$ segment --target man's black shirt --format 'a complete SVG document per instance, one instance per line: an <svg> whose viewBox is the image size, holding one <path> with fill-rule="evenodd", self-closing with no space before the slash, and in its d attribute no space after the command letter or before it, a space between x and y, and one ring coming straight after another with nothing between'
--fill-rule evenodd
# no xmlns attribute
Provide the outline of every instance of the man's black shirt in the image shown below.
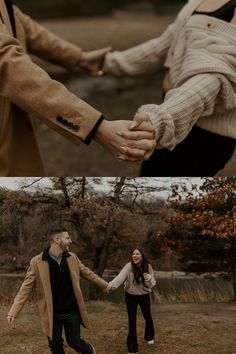
<svg viewBox="0 0 236 354"><path fill-rule="evenodd" d="M71 256L66 250L63 254L60 266L54 259L53 260L50 256L48 252L49 248L43 251L42 261L48 261L49 266L51 287L53 300L53 314L61 314L73 312L79 312L79 310L75 296L72 284L71 277L67 261L67 258Z"/></svg>
<svg viewBox="0 0 236 354"><path fill-rule="evenodd" d="M11 24L14 36L15 38L16 36L16 27L14 14L12 1L10 0L5 0L5 2L7 9Z"/></svg>

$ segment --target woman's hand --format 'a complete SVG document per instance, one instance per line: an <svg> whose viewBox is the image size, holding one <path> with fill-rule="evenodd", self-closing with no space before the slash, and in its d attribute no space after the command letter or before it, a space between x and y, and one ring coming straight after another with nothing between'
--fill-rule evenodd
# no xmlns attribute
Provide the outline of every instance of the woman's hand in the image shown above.
<svg viewBox="0 0 236 354"><path fill-rule="evenodd" d="M156 143L154 137L154 129L150 125L143 121L143 127L140 122L140 130L129 131L130 121L121 120L113 121L108 121L104 120L98 129L96 134L95 139L116 157L120 160L127 161L142 161L149 158L153 151L155 147Z"/></svg>
<svg viewBox="0 0 236 354"><path fill-rule="evenodd" d="M143 113L136 113L132 122L130 125L129 129L132 131L138 130L141 129L154 132L154 128L152 123L150 119L147 114Z"/></svg>
<svg viewBox="0 0 236 354"><path fill-rule="evenodd" d="M87 52L82 52L81 56L78 63L78 66L85 71L94 76L98 76L102 74L102 70L104 61L107 53L111 51L111 47L106 47L104 48Z"/></svg>
<svg viewBox="0 0 236 354"><path fill-rule="evenodd" d="M144 281L148 282L149 281L150 281L152 277L151 274L147 273L143 273Z"/></svg>
<svg viewBox="0 0 236 354"><path fill-rule="evenodd" d="M137 142L138 140L147 139L152 141L152 146L149 150L145 150L145 152L142 160L148 160L151 156L154 150L156 145L155 136L155 131L153 126L152 123L147 115L142 113L136 113L132 122L129 127L129 130L127 130L120 132L120 136L128 140L134 140ZM126 156L123 153L120 157L120 159L127 160Z"/></svg>
<svg viewBox="0 0 236 354"><path fill-rule="evenodd" d="M11 316L8 315L7 317L7 321L14 329L14 325L15 317Z"/></svg>

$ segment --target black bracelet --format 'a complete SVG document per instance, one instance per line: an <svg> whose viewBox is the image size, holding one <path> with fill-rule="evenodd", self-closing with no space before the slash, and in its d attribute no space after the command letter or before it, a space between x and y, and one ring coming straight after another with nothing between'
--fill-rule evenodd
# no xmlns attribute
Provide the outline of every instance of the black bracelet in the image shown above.
<svg viewBox="0 0 236 354"><path fill-rule="evenodd" d="M105 118L102 114L100 117L93 128L88 135L83 141L86 145L89 145L91 141L94 137L97 131L97 130L102 122Z"/></svg>

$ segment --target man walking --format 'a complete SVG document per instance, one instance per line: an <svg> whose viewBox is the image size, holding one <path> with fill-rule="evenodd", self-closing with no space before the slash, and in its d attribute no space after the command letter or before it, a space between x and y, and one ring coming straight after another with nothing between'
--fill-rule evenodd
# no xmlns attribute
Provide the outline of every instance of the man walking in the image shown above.
<svg viewBox="0 0 236 354"><path fill-rule="evenodd" d="M10 310L7 317L8 322L12 325L35 287L37 291L38 306L41 318L42 327L44 332L47 336L50 349L53 354L65 354L63 347L62 329L64 327L67 344L77 352L84 354L95 354L95 350L92 345L87 342L80 337L80 324L89 329L89 322L88 315L80 286L79 278L81 277L95 284L104 290L108 287L108 283L102 279L82 264L74 253L68 252L72 242L67 230L60 228L50 231L50 246L41 253L32 259L25 278Z"/></svg>

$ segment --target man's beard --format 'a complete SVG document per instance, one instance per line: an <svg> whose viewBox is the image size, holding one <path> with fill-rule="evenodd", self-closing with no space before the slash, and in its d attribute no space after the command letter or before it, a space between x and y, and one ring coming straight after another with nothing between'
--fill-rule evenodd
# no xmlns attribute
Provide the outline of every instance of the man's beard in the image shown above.
<svg viewBox="0 0 236 354"><path fill-rule="evenodd" d="M69 249L69 245L65 243L64 244L62 240L59 245L59 246L63 252L66 251L70 250Z"/></svg>

